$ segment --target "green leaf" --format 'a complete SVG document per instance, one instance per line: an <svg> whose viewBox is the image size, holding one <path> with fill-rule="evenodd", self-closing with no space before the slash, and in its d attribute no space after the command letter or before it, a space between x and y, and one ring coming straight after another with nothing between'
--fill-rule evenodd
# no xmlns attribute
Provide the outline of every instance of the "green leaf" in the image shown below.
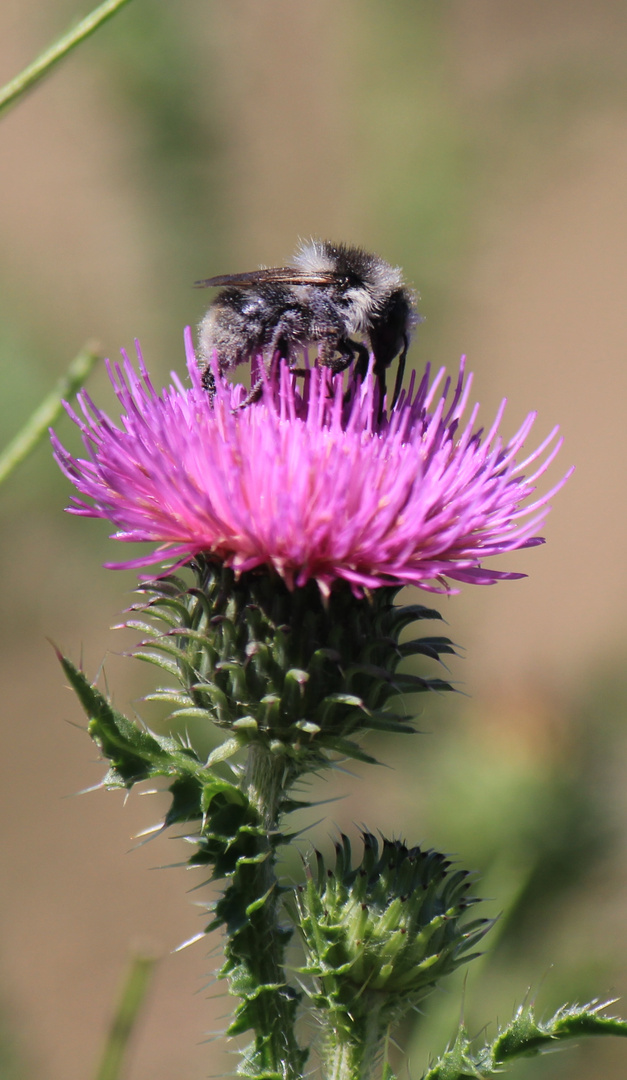
<svg viewBox="0 0 627 1080"><path fill-rule="evenodd" d="M241 747L243 742L242 738L234 737L217 746L211 753L207 759L206 767L210 768L217 763L226 760L235 754Z"/></svg>
<svg viewBox="0 0 627 1080"><path fill-rule="evenodd" d="M137 651L132 653L135 658L156 666L166 671L175 677L180 678L180 669L177 664L168 660L159 654L141 651Z"/></svg>
<svg viewBox="0 0 627 1080"><path fill-rule="evenodd" d="M70 661L57 652L60 662L88 717L88 730L100 747L103 753L112 763L114 771L128 788L139 780L155 775L154 767L166 765L168 756L154 737L113 708L109 702Z"/></svg>
<svg viewBox="0 0 627 1080"><path fill-rule="evenodd" d="M203 787L202 799L201 803L203 814L208 811L214 798L218 795L223 795L228 802L232 802L243 806L247 805L247 800L245 795L239 788L225 780L215 777L208 778Z"/></svg>
<svg viewBox="0 0 627 1080"><path fill-rule="evenodd" d="M593 1001L583 1006L563 1006L546 1023L536 1019L532 1005L520 1006L509 1025L501 1030L495 1040L474 1052L470 1051L471 1043L464 1028L460 1027L454 1044L423 1076L422 1080L482 1080L503 1075L505 1064L519 1057L534 1056L555 1049L556 1043L586 1035L612 1035L627 1038L627 1021L600 1015L600 1011L615 1003Z"/></svg>

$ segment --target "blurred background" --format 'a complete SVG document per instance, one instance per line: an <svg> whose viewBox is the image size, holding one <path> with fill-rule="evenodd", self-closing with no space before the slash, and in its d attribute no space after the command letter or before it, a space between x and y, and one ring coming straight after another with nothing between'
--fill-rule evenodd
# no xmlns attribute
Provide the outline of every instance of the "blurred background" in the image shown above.
<svg viewBox="0 0 627 1080"><path fill-rule="evenodd" d="M425 316L410 353L413 364L455 365L466 352L486 424L507 395L506 433L511 435L529 410L538 409L535 443L558 421L567 442L547 484L577 466L546 525L547 546L509 557L502 565L530 576L489 589L469 587L439 604L451 637L465 648L450 670L465 695L420 704L422 736L371 745L396 771L360 769L324 784L323 795L351 792L310 835L324 847L333 828L363 823L458 855L463 865L476 868L488 915L503 912L482 959L469 969L464 1008L468 1030L490 1036L529 992L545 1015L565 1001L624 996L627 990L627 604L624 404L627 394L627 7L613 0L342 0L135 0L5 117L0 124L0 424L4 445L89 337L113 357L139 337L157 385L183 366L182 328L199 320L208 298L191 287L196 278L284 262L301 236L340 239L361 245L404 267ZM208 1043L230 1006L206 985L218 961L204 942L173 956L171 950L203 927L183 870L153 870L186 857L179 842L163 838L135 850L131 837L160 817L151 800L100 792L71 798L103 773L49 643L50 637L94 678L102 667L116 705L132 714L151 677L120 655L129 642L111 628L130 601L135 575L102 569L102 562L120 557L103 523L63 515L70 492L44 445L2 491L2 691L0 943L0 1075L11 1080L82 1080L94 1068L130 946L145 941L162 955L130 1061L129 1080L199 1080L234 1068L221 1041ZM0 13L0 82L8 80L88 6L73 0L4 0ZM519 1079L617 1080L625 1076L625 1044L595 1040L512 1070ZM463 994L461 981L448 983L402 1033L414 1078L457 1028ZM88 384L100 405L114 407L101 369ZM75 447L67 420L58 430Z"/></svg>

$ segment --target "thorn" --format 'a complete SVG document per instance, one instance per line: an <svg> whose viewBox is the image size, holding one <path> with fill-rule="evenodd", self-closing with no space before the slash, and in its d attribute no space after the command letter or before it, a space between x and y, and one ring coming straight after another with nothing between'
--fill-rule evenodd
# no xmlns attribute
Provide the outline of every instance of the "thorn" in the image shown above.
<svg viewBox="0 0 627 1080"><path fill-rule="evenodd" d="M186 948L205 938L205 933L201 932L193 936L187 940L183 942L170 951L174 954L182 951Z"/></svg>
<svg viewBox="0 0 627 1080"><path fill-rule="evenodd" d="M134 839L138 840L143 838L148 837L164 829L165 827L163 821L152 826L146 828L135 835ZM141 794L147 794L146 792Z"/></svg>

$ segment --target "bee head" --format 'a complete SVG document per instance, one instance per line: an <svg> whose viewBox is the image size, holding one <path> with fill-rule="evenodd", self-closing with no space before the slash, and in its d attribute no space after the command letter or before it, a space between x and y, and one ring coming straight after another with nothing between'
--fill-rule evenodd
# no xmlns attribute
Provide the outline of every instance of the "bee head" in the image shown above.
<svg viewBox="0 0 627 1080"><path fill-rule="evenodd" d="M312 240L301 244L294 258L294 265L304 272L329 276L329 286L337 295L338 301L349 317L351 332L367 332L373 320L378 320L390 303L394 309L403 303L413 308L413 297L410 291L404 287L400 268L394 267L376 255L369 253L358 247L326 241Z"/></svg>

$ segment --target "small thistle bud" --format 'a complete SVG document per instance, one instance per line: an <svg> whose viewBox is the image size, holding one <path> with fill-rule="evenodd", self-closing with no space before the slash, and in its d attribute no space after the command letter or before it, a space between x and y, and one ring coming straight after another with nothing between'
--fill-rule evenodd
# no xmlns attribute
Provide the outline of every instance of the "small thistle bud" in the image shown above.
<svg viewBox="0 0 627 1080"><path fill-rule="evenodd" d="M470 876L466 870L454 870L445 855L418 847L409 848L402 842L383 839L381 845L371 833L362 833L364 851L361 863L353 868L349 840L345 835L336 847L335 867L331 874L318 855L315 866L307 868L307 886L296 894L299 924L308 957L302 971L314 978L313 1002L320 1009L328 1034L330 1053L336 1053L339 1045L351 1045L356 1052L367 1043L372 1053L388 1027L428 993L439 979L479 954L470 951L492 925L488 919L463 921L467 911L478 899L469 896Z"/></svg>

